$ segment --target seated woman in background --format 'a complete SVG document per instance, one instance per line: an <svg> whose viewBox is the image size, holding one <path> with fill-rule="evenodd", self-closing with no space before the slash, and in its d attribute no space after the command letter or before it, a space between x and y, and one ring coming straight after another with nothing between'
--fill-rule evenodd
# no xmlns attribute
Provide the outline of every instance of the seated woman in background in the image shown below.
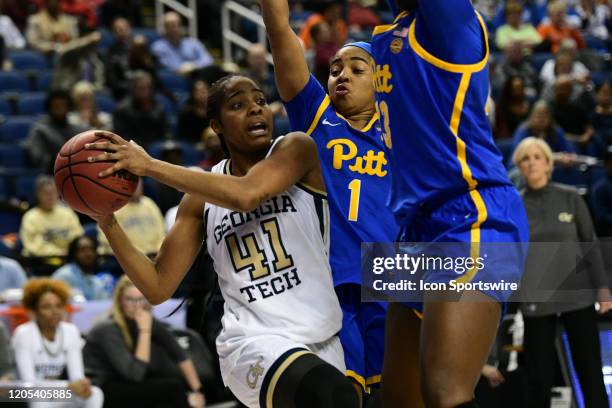
<svg viewBox="0 0 612 408"><path fill-rule="evenodd" d="M194 82L192 86L190 95L179 114L176 135L176 140L184 141L193 144L202 142L204 132L207 128L209 124L206 114L206 105L208 94L208 86L205 81L199 79Z"/></svg>
<svg viewBox="0 0 612 408"><path fill-rule="evenodd" d="M603 140L606 146L612 146L612 86L610 81L606 81L597 87L596 96L596 105L593 119L593 126L595 130Z"/></svg>
<svg viewBox="0 0 612 408"><path fill-rule="evenodd" d="M526 96L525 89L525 81L522 76L516 75L508 78L504 84L498 105L496 106L495 135L496 138L510 138L514 133L520 124L527 119L532 106Z"/></svg>
<svg viewBox="0 0 612 408"><path fill-rule="evenodd" d="M166 407L170 408L187 407L203 407L205 400L201 391L202 385L193 364L171 333L162 323L152 317L151 306L143 295L133 284L125 274L119 280L113 293L113 305L108 317L95 324L88 334L84 354L88 374L92 376L92 381L103 389L107 397L107 405L115 408L126 407Z"/></svg>
<svg viewBox="0 0 612 408"><path fill-rule="evenodd" d="M553 152L560 153L555 155L554 160L560 164L568 166L572 165L575 161L575 151L572 145L568 142L562 129L554 122L551 109L548 103L544 99L535 103L527 121L518 127L513 136L513 151L515 151L520 142L527 137L532 136L547 142Z"/></svg>
<svg viewBox="0 0 612 408"><path fill-rule="evenodd" d="M73 106L73 111L68 114L68 122L73 125L81 126L87 129L99 129L108 130L112 129L112 116L108 113L99 111L96 105L94 87L90 82L84 81L77 82L72 90Z"/></svg>
<svg viewBox="0 0 612 408"><path fill-rule="evenodd" d="M47 278L35 278L28 281L24 287L23 304L33 315L33 320L17 327L12 338L12 342L19 378L28 382L61 380L66 371L68 379L67 387L76 397L67 401L57 402L51 406L60 407L100 408L103 404L104 397L102 392L98 387L92 386L90 380L85 376L81 351L82 340L78 329L74 324L63 321L65 317L65 308L69 299L69 287L63 282ZM48 401L30 403L30 407L42 408L50 406Z"/></svg>
<svg viewBox="0 0 612 408"><path fill-rule="evenodd" d="M98 256L97 253L97 243L89 236L84 235L74 239L69 246L67 259L68 263L56 270L52 276L55 279L61 280L67 283L74 289L80 291L86 300L97 300L110 298L111 294L106 288L106 283L100 278L96 274Z"/></svg>

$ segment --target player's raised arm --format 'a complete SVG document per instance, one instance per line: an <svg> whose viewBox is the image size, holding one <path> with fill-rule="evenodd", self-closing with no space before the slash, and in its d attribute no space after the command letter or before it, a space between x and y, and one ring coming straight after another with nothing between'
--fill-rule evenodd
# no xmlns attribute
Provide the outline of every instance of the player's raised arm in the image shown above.
<svg viewBox="0 0 612 408"><path fill-rule="evenodd" d="M112 139L115 143L105 142L91 143L87 148L113 151L89 159L93 161L117 160L116 164L100 174L103 178L121 169L125 169L136 175L151 177L180 191L203 198L207 203L238 211L246 212L257 208L261 202L286 190L297 182L304 181L324 191L324 185L321 177L316 146L310 138L302 133L291 133L280 142L269 157L253 165L247 173L240 177L222 174L204 173L151 158L142 148L133 142L128 143L117 135L101 131L99 135Z"/></svg>
<svg viewBox="0 0 612 408"><path fill-rule="evenodd" d="M287 0L260 0L262 11L264 21L271 46L275 69L274 70L277 87L281 99L286 102L292 100L305 86L309 79L309 71L304 54L304 51L299 39L292 29L289 24L289 10Z"/></svg>
<svg viewBox="0 0 612 408"><path fill-rule="evenodd" d="M203 200L186 194L180 203L175 223L166 236L155 260L151 260L133 245L113 215L103 216L98 219L99 226L106 236L113 251L123 270L138 288L152 304L158 304L171 297L194 261L200 249L204 232L202 213L204 204Z"/></svg>

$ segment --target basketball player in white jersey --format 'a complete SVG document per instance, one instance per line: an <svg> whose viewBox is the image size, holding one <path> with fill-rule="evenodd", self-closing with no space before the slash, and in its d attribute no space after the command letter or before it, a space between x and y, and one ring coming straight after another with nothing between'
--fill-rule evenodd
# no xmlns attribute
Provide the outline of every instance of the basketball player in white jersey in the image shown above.
<svg viewBox="0 0 612 408"><path fill-rule="evenodd" d="M176 222L166 237L155 261L151 261L134 247L112 216L99 217L98 221L125 272L152 303L160 303L172 295L198 253L203 239L214 264L225 303L223 327L217 341L223 380L240 400L249 407L328 408L359 406L357 394L343 374L344 364L342 348L336 335L341 325L341 310L334 292L324 239L327 233L325 192L315 144L306 134L292 133L271 143L272 115L259 86L249 78L239 75L222 78L210 88L207 110L212 128L222 139L231 158L220 163L209 173L202 173L153 159L140 147L133 142L128 143L117 135L102 133L109 141L93 143L88 148L108 150L92 161L117 160L110 169L101 173L102 178L122 168L141 176L149 176L186 193L178 210Z"/></svg>

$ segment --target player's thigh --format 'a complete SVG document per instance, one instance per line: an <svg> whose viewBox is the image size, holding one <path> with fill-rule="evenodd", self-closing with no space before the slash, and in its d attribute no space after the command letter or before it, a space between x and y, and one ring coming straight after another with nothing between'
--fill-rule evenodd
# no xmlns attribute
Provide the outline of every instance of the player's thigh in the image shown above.
<svg viewBox="0 0 612 408"><path fill-rule="evenodd" d="M451 397L456 394L466 394L464 402L471 399L471 395L495 338L501 312L501 304L480 292L469 292L470 299L457 302L426 302L424 306L424 316L421 329L420 349L421 353L421 379L425 394L433 392L439 395L447 395Z"/></svg>

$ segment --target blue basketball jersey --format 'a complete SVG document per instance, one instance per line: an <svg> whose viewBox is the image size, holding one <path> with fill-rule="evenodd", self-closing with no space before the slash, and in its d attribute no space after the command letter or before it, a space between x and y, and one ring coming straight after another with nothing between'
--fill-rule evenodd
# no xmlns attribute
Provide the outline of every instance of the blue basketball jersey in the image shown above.
<svg viewBox="0 0 612 408"><path fill-rule="evenodd" d="M510 185L500 154L493 141L486 111L486 106L489 90L489 74L487 63L489 52L485 25L468 0L428 0L420 2L415 11L400 13L392 24L375 27L372 44L377 102L392 171L392 185L388 203L398 223L403 226L408 225L419 209L435 208L451 198L470 192L479 213L486 214L486 209L477 191L483 187Z"/></svg>
<svg viewBox="0 0 612 408"><path fill-rule="evenodd" d="M327 190L330 213L330 259L335 285L361 282L360 272L361 242L393 242L397 236L399 229L386 205L386 199L390 186L390 176L387 158L377 113L363 129L354 129L344 117L335 111L328 96L322 87L312 75L308 83L298 95L286 104L292 130L305 132L313 138L317 145L323 175Z"/></svg>

